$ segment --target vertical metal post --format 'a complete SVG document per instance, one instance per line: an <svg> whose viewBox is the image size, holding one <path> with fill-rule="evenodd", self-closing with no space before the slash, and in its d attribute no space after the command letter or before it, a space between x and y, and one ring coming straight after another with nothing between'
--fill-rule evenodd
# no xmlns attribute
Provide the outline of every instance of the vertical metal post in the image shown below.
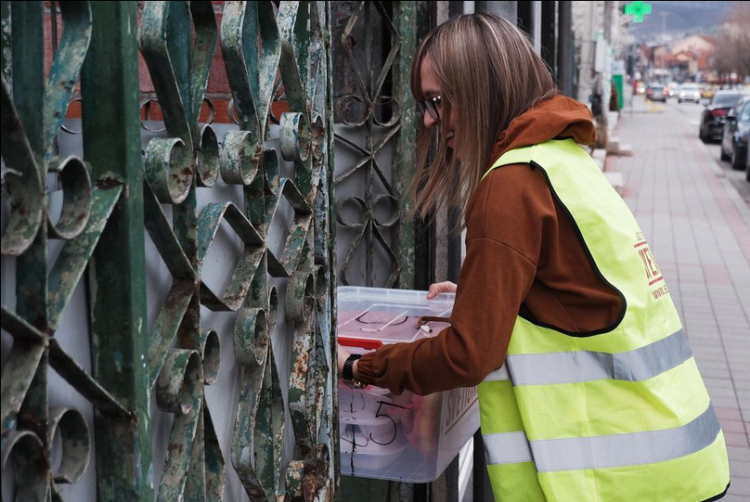
<svg viewBox="0 0 750 502"><path fill-rule="evenodd" d="M44 150L43 123L44 81L43 14L42 2L17 2L12 2L13 64L13 101L33 152L36 158L42 181L46 178L47 166L42 160ZM44 222L40 227L33 243L16 261L16 313L43 333L47 330L48 297L47 226ZM45 350L38 365L32 382L25 396L24 403L18 415L18 429L32 430L42 441L47 459L50 446L46 441L49 412L47 388L48 374L48 350ZM42 222L47 219L46 210ZM48 205L43 201L43 208Z"/></svg>
<svg viewBox="0 0 750 502"><path fill-rule="evenodd" d="M568 0L558 1L559 9L558 27L559 31L558 37L559 43L557 56L558 80L559 91L566 96L573 97L573 56L572 58L573 46L572 15L572 2Z"/></svg>
<svg viewBox="0 0 750 502"><path fill-rule="evenodd" d="M11 1L7 0L0 1L0 18L2 21L2 25L0 28L0 71L8 86L12 84L12 52L11 5ZM12 91L12 86L10 90Z"/></svg>
<svg viewBox="0 0 750 502"><path fill-rule="evenodd" d="M541 13L542 7L542 1L536 0L531 2L532 7L531 11L532 25L532 40L535 52L541 54L542 19Z"/></svg>
<svg viewBox="0 0 750 502"><path fill-rule="evenodd" d="M416 2L395 2L394 8L401 44L397 62L394 63L394 91L401 108L401 129L395 146L393 168L393 175L396 192L402 195L401 217L397 226L398 230L395 234L394 248L398 251L398 257L401 267L399 287L408 289L415 288L416 251L415 246L415 227L409 215L414 203L407 195L408 188L416 170L416 151L415 147L419 120L416 111L416 106L410 90L410 78L411 64L417 48L418 12Z"/></svg>
<svg viewBox="0 0 750 502"><path fill-rule="evenodd" d="M556 2L551 1L542 2L541 25L541 31L542 35L541 42L541 54L555 78L557 74L556 63Z"/></svg>
<svg viewBox="0 0 750 502"><path fill-rule="evenodd" d="M95 425L99 501L153 501L149 398L147 331L142 173L139 115L139 94L136 11L136 2L92 2L94 24L91 44L82 72L83 122L85 157L92 167L92 178L104 183L109 179L124 184L125 190L113 213L90 263L89 273L93 376L132 411L132 416L120 418L97 411Z"/></svg>

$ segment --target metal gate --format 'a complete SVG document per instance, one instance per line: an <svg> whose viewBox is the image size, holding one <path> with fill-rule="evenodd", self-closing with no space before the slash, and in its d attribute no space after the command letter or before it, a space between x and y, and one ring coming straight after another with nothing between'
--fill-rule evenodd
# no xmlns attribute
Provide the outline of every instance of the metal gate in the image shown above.
<svg viewBox="0 0 750 502"><path fill-rule="evenodd" d="M2 2L2 38L3 280L2 461L5 493L15 490L17 500L93 500L220 500L224 498L327 500L333 497L337 477L335 348L333 341L335 269L331 205L333 129L328 2L146 2L141 11L136 2L59 2L62 35L48 70L44 65L44 2ZM222 137L200 114L217 43L222 53L238 127L230 127ZM151 77L166 129L141 146L138 45ZM82 154L68 155L59 143L69 103L82 104ZM210 389L221 377L231 381L230 409L213 406ZM163 295L150 295L153 270L162 271ZM75 491L80 479L93 475L95 461L96 489ZM233 243L235 252L215 253L217 240ZM284 102L276 125L269 111L277 100ZM217 279L215 262L221 262L228 274ZM219 415L231 416L225 431L218 426ZM164 447L157 446L162 428L167 431ZM51 29L57 46L57 18ZM71 402L59 397L71 388ZM237 482L241 493L226 492Z"/></svg>
<svg viewBox="0 0 750 502"><path fill-rule="evenodd" d="M415 102L410 92L410 71L418 41L430 26L427 2L363 2L332 2L333 65L336 70L333 77L336 161L335 173L338 233L337 244L340 259L339 280L346 285L411 288L424 281L423 248L409 215L412 203L407 196L407 189L416 169L416 137L418 121Z"/></svg>

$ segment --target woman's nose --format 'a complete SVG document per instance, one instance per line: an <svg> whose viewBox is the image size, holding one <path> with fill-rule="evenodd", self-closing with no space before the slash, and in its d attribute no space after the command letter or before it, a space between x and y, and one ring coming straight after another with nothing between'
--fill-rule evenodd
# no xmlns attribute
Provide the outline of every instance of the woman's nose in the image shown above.
<svg viewBox="0 0 750 502"><path fill-rule="evenodd" d="M435 119L434 119L430 113L426 112L423 116L423 121L425 128L429 128L428 129L432 127L440 121Z"/></svg>

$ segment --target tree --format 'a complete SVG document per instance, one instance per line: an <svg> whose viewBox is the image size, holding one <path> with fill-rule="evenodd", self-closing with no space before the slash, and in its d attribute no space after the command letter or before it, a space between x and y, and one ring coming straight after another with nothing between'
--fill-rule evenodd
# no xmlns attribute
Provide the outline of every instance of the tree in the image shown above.
<svg viewBox="0 0 750 502"><path fill-rule="evenodd" d="M714 56L714 69L719 75L726 76L735 72L741 79L750 75L750 2L734 2L723 25L722 33L719 38Z"/></svg>

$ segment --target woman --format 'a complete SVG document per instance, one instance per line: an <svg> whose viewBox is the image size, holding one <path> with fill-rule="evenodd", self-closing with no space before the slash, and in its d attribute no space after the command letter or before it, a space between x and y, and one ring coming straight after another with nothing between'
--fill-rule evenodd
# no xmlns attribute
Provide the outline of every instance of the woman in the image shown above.
<svg viewBox="0 0 750 502"><path fill-rule="evenodd" d="M435 337L408 344L389 345L358 359L339 348L339 370L345 379L385 387L398 395L405 389L422 395L458 387L478 385L482 432L487 452L488 470L496 500L527 501L712 501L726 494L730 474L723 435L682 330L681 323L649 247L629 210L579 144L592 145L596 131L587 107L555 93L553 80L544 64L515 26L490 13L457 17L433 30L424 40L414 60L411 89L422 110L425 129L420 144L422 166L433 129L437 129L437 153L430 167L418 174L413 184L417 210L424 216L444 205L461 208L466 227L466 257L462 267L450 327ZM429 296L456 288L449 282L431 286Z"/></svg>

